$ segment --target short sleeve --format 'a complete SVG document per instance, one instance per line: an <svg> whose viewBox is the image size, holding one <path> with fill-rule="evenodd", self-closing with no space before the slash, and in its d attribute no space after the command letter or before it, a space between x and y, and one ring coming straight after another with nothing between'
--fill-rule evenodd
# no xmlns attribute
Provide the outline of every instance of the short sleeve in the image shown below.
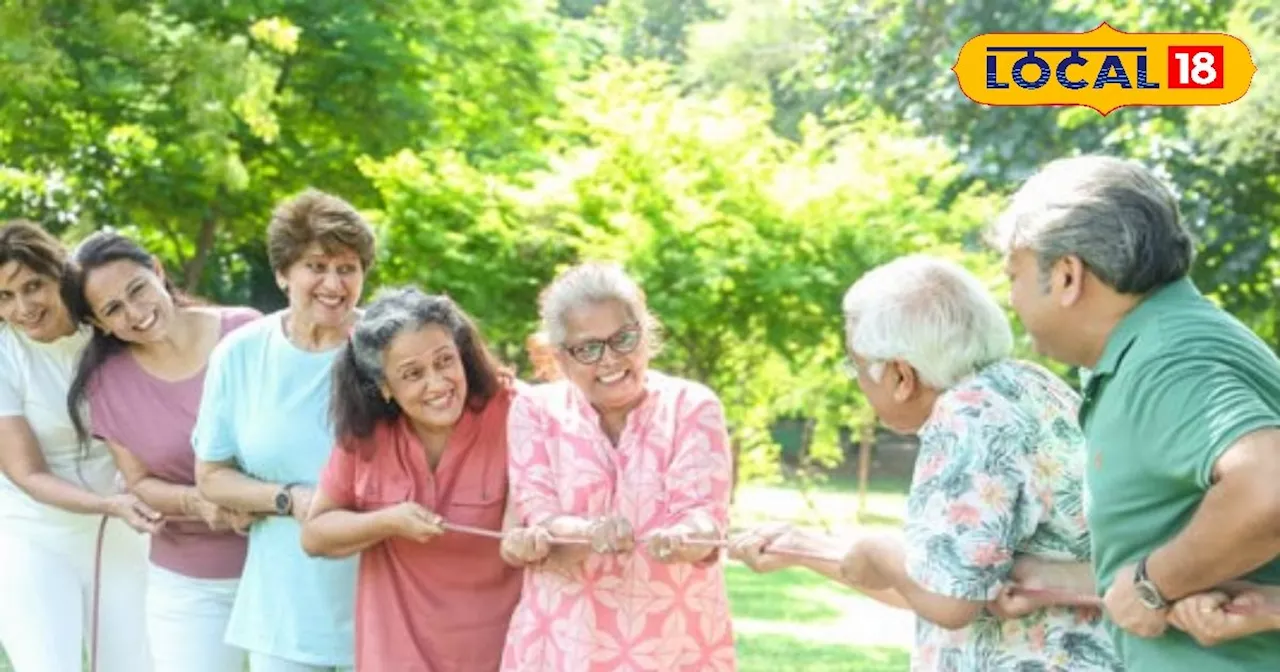
<svg viewBox="0 0 1280 672"><path fill-rule="evenodd" d="M114 428L110 406L107 401L110 397L110 392L102 383L103 377L95 376L86 389L87 405L87 417L90 435L104 440L121 443Z"/></svg>
<svg viewBox="0 0 1280 672"><path fill-rule="evenodd" d="M0 334L0 417L25 416L23 400L17 385L19 377L16 364L8 350L10 342Z"/></svg>
<svg viewBox="0 0 1280 672"><path fill-rule="evenodd" d="M355 474L359 458L355 453L341 445L337 445L331 450L325 466L320 475L318 484L321 491L340 508L351 509L355 508L354 486Z"/></svg>
<svg viewBox="0 0 1280 672"><path fill-rule="evenodd" d="M922 436L921 449L908 502L908 519L905 532L908 575L929 592L958 599L981 601L993 600L1012 569L1014 553L1020 542L1032 534L1042 513L1038 499L1024 495L1029 481L1027 451L1035 436L1034 427L1004 415L991 418L992 412L969 409L953 413L949 423Z"/></svg>
<svg viewBox="0 0 1280 672"><path fill-rule="evenodd" d="M1280 402L1269 403L1263 392L1248 381L1247 375L1223 362L1203 359L1190 360L1180 357L1169 357L1147 363L1132 389L1133 398L1129 400L1135 436L1149 438L1145 454L1148 469L1181 481L1193 482L1202 489L1210 488L1214 466L1227 449L1249 433L1270 427L1280 427Z"/></svg>
<svg viewBox="0 0 1280 672"><path fill-rule="evenodd" d="M192 444L197 459L208 462L221 462L237 458L239 453L236 440L234 410L234 360L232 351L223 347L215 347L208 365L196 422L192 435Z"/></svg>
<svg viewBox="0 0 1280 672"><path fill-rule="evenodd" d="M239 328L253 322L262 317L262 313L251 307L232 307L224 309L222 317L223 327L222 337L224 337Z"/></svg>

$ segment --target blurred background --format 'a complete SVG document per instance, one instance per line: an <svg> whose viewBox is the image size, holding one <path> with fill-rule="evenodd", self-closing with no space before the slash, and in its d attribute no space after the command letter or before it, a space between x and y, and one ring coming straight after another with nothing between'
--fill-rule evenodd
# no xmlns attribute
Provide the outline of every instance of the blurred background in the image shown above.
<svg viewBox="0 0 1280 672"><path fill-rule="evenodd" d="M503 357L529 379L535 375L525 341L536 328L536 293L564 265L586 258L620 260L639 278L668 334L658 367L706 382L725 400L739 462L738 521L786 518L831 529L854 524L899 524L914 442L882 432L842 370L840 296L864 270L901 254L922 251L952 256L984 278L1004 301L1000 261L982 248L980 233L1019 182L1046 160L1098 151L1135 158L1158 168L1173 186L1201 243L1194 276L1202 289L1280 350L1280 8L1267 0L456 0L172 0L8 0L0 4L0 218L34 218L72 243L93 229L113 227L140 239L161 258L177 284L208 300L273 309L284 306L267 265L263 235L273 204L309 186L340 194L368 214L380 232L379 257L365 296L380 285L410 283L451 295L473 314ZM1258 68L1250 92L1237 104L1206 108L1126 108L1104 117L1086 108L984 108L963 97L949 68L966 39L993 31L1087 31L1103 20L1124 31L1226 31L1246 41ZM760 577L731 573L745 669L903 669L910 624L806 576Z"/></svg>

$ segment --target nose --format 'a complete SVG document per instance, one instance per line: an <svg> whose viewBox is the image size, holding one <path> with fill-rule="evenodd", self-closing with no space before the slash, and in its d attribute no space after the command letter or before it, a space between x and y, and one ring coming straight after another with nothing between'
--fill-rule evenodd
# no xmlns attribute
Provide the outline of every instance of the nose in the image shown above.
<svg viewBox="0 0 1280 672"><path fill-rule="evenodd" d="M125 302L124 307L125 315L131 323L136 323L144 319L145 315L144 316L145 311L139 306L132 302Z"/></svg>
<svg viewBox="0 0 1280 672"><path fill-rule="evenodd" d="M335 269L330 271L325 273L322 282L322 287L326 289L336 291L341 290L342 286L341 278Z"/></svg>

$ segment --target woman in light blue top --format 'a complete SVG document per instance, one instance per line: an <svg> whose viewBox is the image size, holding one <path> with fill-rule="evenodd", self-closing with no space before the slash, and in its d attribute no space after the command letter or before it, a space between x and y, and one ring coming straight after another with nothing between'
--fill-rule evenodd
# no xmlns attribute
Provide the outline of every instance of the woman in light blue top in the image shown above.
<svg viewBox="0 0 1280 672"><path fill-rule="evenodd" d="M330 401L330 369L355 320L364 278L374 258L373 231L355 209L341 199L311 190L277 208L268 227L268 253L279 284L289 297L289 307L233 332L217 346L211 358L193 441L197 457L197 486L204 497L220 506L241 512L270 514L250 529L248 556L228 627L227 642L248 651L251 672L308 672L353 666L353 617L356 559L335 560L310 558L301 550L299 522L307 516L314 486L335 442L326 416Z"/></svg>

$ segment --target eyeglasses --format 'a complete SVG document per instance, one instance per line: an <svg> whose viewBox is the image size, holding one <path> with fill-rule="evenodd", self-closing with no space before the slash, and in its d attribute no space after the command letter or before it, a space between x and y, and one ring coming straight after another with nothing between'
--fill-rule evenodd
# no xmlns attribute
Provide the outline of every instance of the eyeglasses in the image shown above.
<svg viewBox="0 0 1280 672"><path fill-rule="evenodd" d="M642 332L639 324L629 324L605 339L593 339L563 348L576 361L585 365L595 364L603 358L606 346L619 355L628 354L636 350L642 339Z"/></svg>

